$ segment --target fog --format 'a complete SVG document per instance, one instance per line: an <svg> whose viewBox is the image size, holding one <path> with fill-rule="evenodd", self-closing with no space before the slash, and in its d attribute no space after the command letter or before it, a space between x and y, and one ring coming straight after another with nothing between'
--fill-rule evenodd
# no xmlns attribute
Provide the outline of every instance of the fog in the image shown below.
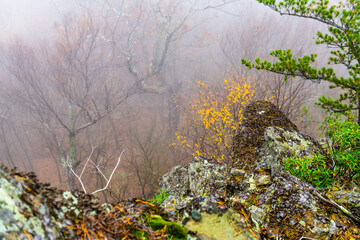
<svg viewBox="0 0 360 240"><path fill-rule="evenodd" d="M1 37L2 41L7 40L15 36L28 39L35 42L43 38L49 38L54 27L54 23L60 20L62 15L70 11L74 6L73 1L65 0L38 0L34 1L20 0L8 1L10 0L0 0L0 21Z"/></svg>
<svg viewBox="0 0 360 240"><path fill-rule="evenodd" d="M327 31L320 23L305 19L282 16L253 0L230 1L226 4L222 1L172 1L134 0L130 1L12 0L0 0L1 67L0 116L0 162L8 166L35 172L41 180L64 189L82 188L69 167L79 174L93 149L91 157L92 163L86 167L82 180L89 189L98 189L107 184L101 173L108 175L116 165L119 154L126 149L108 191L101 193L106 202L129 196L150 197L157 191L159 178L173 166L186 163L192 159L192 151L176 144L179 134L188 134L189 122L185 117L198 92L197 81L205 82L212 91L224 91L224 79L250 84L255 89L254 99L274 101L305 133L317 135L316 127L305 123L321 119L321 111L312 107L317 97L328 93L327 85L308 82L297 79L285 84L281 76L245 68L240 62L241 58L253 60L258 57L272 60L267 53L276 49L292 49L295 56L313 53L319 54L319 66L326 64L327 47L316 46L313 38L318 30ZM304 105L311 109L305 117L300 114Z"/></svg>

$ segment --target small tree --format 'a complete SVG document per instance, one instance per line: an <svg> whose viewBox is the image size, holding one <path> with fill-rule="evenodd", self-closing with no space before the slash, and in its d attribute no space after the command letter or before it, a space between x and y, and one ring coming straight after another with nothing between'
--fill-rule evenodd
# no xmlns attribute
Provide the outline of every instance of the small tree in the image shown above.
<svg viewBox="0 0 360 240"><path fill-rule="evenodd" d="M328 0L286 0L279 2L272 0L257 0L283 15L295 16L305 18L312 19L325 24L328 26L328 33L317 32L317 39L316 44L325 44L332 49L331 54L328 60L328 64L341 64L347 68L347 77L340 76L331 68L322 67L320 70L311 66L315 62L317 54L306 55L300 58L293 58L292 50L275 50L269 54L280 61L274 63L257 58L254 63L243 58L241 63L250 68L262 69L285 75L285 82L288 77L294 77L298 76L313 81L320 82L322 79L331 83L330 88L340 87L343 91L337 99L323 96L319 98L319 103L323 108L338 112L344 113L354 110L358 112L357 122L360 123L360 22L360 2L357 0L346 0L345 3L339 3L336 5L331 5Z"/></svg>
<svg viewBox="0 0 360 240"><path fill-rule="evenodd" d="M177 143L188 150L194 156L203 156L211 158L215 158L221 161L225 161L229 160L231 155L232 141L237 126L242 118L242 110L252 98L254 94L254 87L249 84L243 83L237 79L225 80L222 91L217 91L214 87L206 84L200 81L197 82L198 91L192 99L187 96L185 100L186 104L183 112L184 114L185 126L176 132Z"/></svg>

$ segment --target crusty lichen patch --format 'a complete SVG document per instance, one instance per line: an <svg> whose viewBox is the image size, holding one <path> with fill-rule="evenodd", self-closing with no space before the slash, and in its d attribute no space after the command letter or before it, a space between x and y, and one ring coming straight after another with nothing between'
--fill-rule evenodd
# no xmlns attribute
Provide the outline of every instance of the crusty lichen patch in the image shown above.
<svg viewBox="0 0 360 240"><path fill-rule="evenodd" d="M21 195L21 191L5 178L0 178L0 194L1 198L0 203L0 238L9 239L8 233L13 232L20 233L24 231L31 232L35 232L37 236L45 237L45 233L42 225L42 221L33 215L31 208L26 205L22 204L22 200L18 197Z"/></svg>
<svg viewBox="0 0 360 240"><path fill-rule="evenodd" d="M38 182L35 174L31 172L20 172L15 169L10 169L0 164L0 239L55 239L59 238L64 239L69 239L75 237L77 233L67 226L72 225L77 220L81 219L85 211L90 212L96 212L98 208L97 200L92 196L77 192L65 192L52 187L48 184Z"/></svg>

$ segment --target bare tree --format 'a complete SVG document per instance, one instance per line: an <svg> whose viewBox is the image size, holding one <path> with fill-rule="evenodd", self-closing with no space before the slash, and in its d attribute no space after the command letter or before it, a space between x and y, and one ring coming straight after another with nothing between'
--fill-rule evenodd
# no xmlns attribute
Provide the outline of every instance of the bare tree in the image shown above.
<svg viewBox="0 0 360 240"><path fill-rule="evenodd" d="M184 72L175 59L183 53L178 50L190 42L189 32L196 30L201 31L194 18L211 9L219 9L236 0L225 0L203 1L198 0L180 1L131 0L99 1L94 0L80 3L86 8L81 9L78 16L73 15L64 17L63 22L57 25L54 40L50 43L41 43L41 48L34 48L17 39L8 45L6 67L11 76L6 97L21 108L25 117L31 119L31 126L41 140L41 144L54 159L58 168L58 177L60 181L62 175L60 167L62 164L70 190L76 188L76 178L70 173L66 159L67 155L75 173L80 168L89 153L89 146L94 145L98 146L92 161L96 162L101 159L102 171L111 165L110 161L112 153L120 146L123 139L118 136L128 132L118 125L123 119L119 106L132 95L141 93L144 102L155 99L153 103L157 109L161 110L157 117L156 130L133 128L129 138L134 145L133 150L126 145L128 155L141 150L143 154L134 154L123 159L133 159L142 180L149 175L142 169L145 159L150 159L145 165L152 165L151 161L164 161L159 149L160 145L166 148L173 131L171 127L178 124L180 115L173 98L182 86L178 73ZM156 184L151 183L151 187L145 186L144 195L149 195ZM155 152L151 152L149 145L160 143ZM143 118L153 119L155 112L149 112ZM159 173L154 173L150 178L157 179ZM98 171L98 183L102 182ZM126 121L132 121L129 117Z"/></svg>
<svg viewBox="0 0 360 240"><path fill-rule="evenodd" d="M193 30L197 26L191 26L189 20L196 15L210 9L219 9L224 6L237 1L235 0L219 0L206 2L198 0L183 1L179 0L167 0L163 1L145 0L120 0L116 1L103 1L100 3L94 1L87 6L89 8L93 7L94 2L100 11L91 13L100 17L107 27L106 31L102 32L104 41L112 43L118 53L122 58L129 73L140 90L144 92L159 93L164 93L168 88L170 82L162 75L168 55L176 50L177 45L189 31Z"/></svg>
<svg viewBox="0 0 360 240"><path fill-rule="evenodd" d="M27 110L43 130L47 131L50 141L56 146L57 154L65 170L68 186L72 189L76 188L74 175L70 173L67 167L66 157L68 156L72 167L75 172L83 157L79 153L78 143L81 139L80 134L88 129L110 114L131 95L135 93L133 86L126 85L119 75L111 46L104 43L98 34L100 28L92 20L85 15L75 20L70 17L65 17L63 24L58 26L58 36L53 51L44 44L41 49L33 49L18 41L13 42L9 47L7 68L13 77L12 94L8 96L17 104Z"/></svg>

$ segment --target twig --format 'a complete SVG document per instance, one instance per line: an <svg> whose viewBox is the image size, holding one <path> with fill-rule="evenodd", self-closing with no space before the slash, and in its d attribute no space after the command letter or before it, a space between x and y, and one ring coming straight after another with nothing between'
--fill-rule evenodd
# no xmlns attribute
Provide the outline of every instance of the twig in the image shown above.
<svg viewBox="0 0 360 240"><path fill-rule="evenodd" d="M351 213L350 211L338 204L330 199L327 199L325 198L319 193L314 189L312 192L323 201L341 210L344 214L350 218L358 224L360 224L360 220L352 214Z"/></svg>
<svg viewBox="0 0 360 240"><path fill-rule="evenodd" d="M94 194L101 191L106 190L111 180L113 175L121 160L121 158L125 150L125 148L121 153L119 157L116 165L113 170L105 187L101 189L95 191L90 194Z"/></svg>
<svg viewBox="0 0 360 240"><path fill-rule="evenodd" d="M121 159L122 156L125 150L125 149L122 151L117 161L117 163L113 170L112 171L110 176L108 180L106 177L96 164L91 160L91 157L95 148L93 146L90 154L85 164L84 165L82 170L80 176L77 175L73 169L71 164L69 160L69 155L67 155L67 164L69 168L74 175L79 181L81 185L84 192L87 193L85 186L82 181L81 178L83 174L88 163L91 162L96 168L102 176L106 181L107 183L105 187L101 189L99 189L91 193L92 194L98 193L98 192L106 190L112 178L115 171L120 163Z"/></svg>
<svg viewBox="0 0 360 240"><path fill-rule="evenodd" d="M92 155L94 150L96 147L92 147L92 148L91 152L86 162L83 167L82 171L79 177L80 178L81 178L87 165L89 161L92 161L90 159Z"/></svg>
<svg viewBox="0 0 360 240"><path fill-rule="evenodd" d="M74 175L76 177L77 177L82 187L84 192L87 193L86 189L80 177L76 174L72 168L71 164L69 160L69 155L67 155L67 164L71 171Z"/></svg>
<svg viewBox="0 0 360 240"><path fill-rule="evenodd" d="M99 168L98 165L96 165L91 159L90 162L94 165L97 170L103 177L107 182L108 180L106 177Z"/></svg>

